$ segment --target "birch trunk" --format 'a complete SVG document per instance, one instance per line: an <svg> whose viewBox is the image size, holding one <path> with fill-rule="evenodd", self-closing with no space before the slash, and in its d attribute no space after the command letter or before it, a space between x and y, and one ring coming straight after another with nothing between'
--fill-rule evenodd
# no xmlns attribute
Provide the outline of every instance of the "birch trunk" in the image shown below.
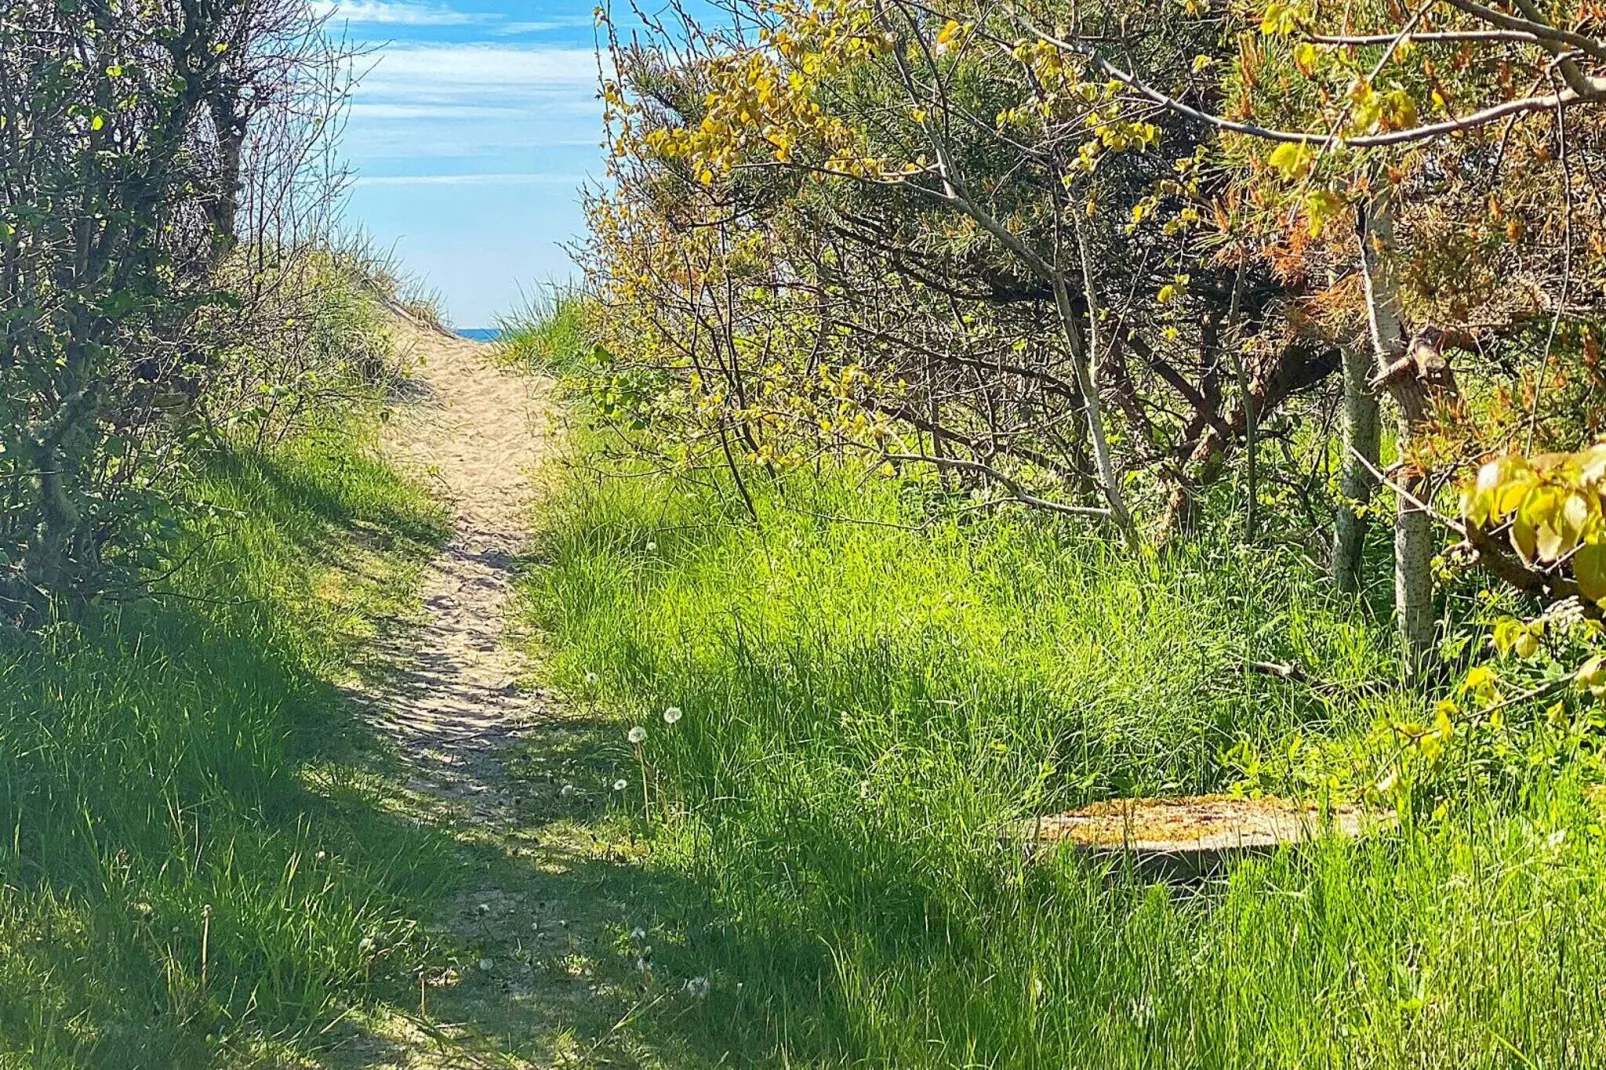
<svg viewBox="0 0 1606 1070"><path fill-rule="evenodd" d="M1083 281L1088 321L1088 333L1084 338L1080 331L1063 277L1057 273L1053 284L1057 310L1076 371L1079 389L1082 393L1090 438L1100 482L1113 520L1130 546L1136 547L1138 543L1137 531L1126 505L1109 446L1101 403L1098 364L1099 312L1092 265L1086 241L1079 222L1072 222Z"/></svg>
<svg viewBox="0 0 1606 1070"><path fill-rule="evenodd" d="M1062 277L1056 276L1053 283L1057 311L1070 354L1078 387L1082 395L1091 446L1100 484L1110 512L1110 517L1130 544L1136 544L1136 531L1126 505L1108 441L1096 373L1095 354L1089 351Z"/></svg>
<svg viewBox="0 0 1606 1070"><path fill-rule="evenodd" d="M1340 590L1351 593L1360 591L1363 548L1369 522L1358 510L1370 502L1375 488L1380 456L1380 409L1375 395L1369 384L1374 361L1366 346L1355 344L1342 348L1344 396L1343 452L1340 494L1343 500L1337 510L1331 568L1332 577Z"/></svg>
<svg viewBox="0 0 1606 1070"><path fill-rule="evenodd" d="M1397 514L1395 528L1395 606L1403 666L1408 678L1418 679L1427 666L1434 643L1431 516L1418 505L1426 486L1426 476L1410 460L1419 427L1408 408L1402 405L1398 420L1398 447L1401 458L1396 483ZM1361 257L1370 330L1376 363L1375 381L1384 381L1409 347L1402 321L1397 278L1392 196L1378 177L1373 179L1378 185L1360 212Z"/></svg>

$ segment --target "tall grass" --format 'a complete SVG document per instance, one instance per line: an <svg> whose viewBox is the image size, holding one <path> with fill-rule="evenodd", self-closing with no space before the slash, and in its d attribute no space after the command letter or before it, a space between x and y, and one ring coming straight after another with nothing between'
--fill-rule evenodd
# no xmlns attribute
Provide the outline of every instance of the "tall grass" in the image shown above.
<svg viewBox="0 0 1606 1070"><path fill-rule="evenodd" d="M178 1067L243 1062L268 1039L303 1034L416 960L420 947L408 909L440 884L452 852L446 843L382 813L386 758L364 743L338 684L351 678L363 646L385 619L406 611L416 570L447 530L438 506L370 457L361 421L319 428L264 453L222 453L209 460L190 496L207 504L171 551L185 565L152 596L83 624L61 622L0 652L0 1065Z"/></svg>
<svg viewBox="0 0 1606 1070"><path fill-rule="evenodd" d="M559 283L553 283L538 288L524 298L522 306L499 318L496 325L498 330L497 349L502 358L516 365L562 376L577 369L580 362L589 355L590 347L585 328L585 299L579 288Z"/></svg>
<svg viewBox="0 0 1606 1070"><path fill-rule="evenodd" d="M574 478L547 516L539 566L526 581L531 613L556 648L559 683L628 726L647 728L653 861L684 890L661 906L665 964L680 976L711 975L713 994L653 1021L725 1064L929 1067L1555 1066L1599 1063L1606 1044L1606 921L1593 905L1604 892L1601 818L1575 785L1538 774L1524 799L1500 802L1469 793L1449 808L1358 844L1331 842L1236 864L1222 880L1173 888L1068 852L1028 861L1016 835L1021 819L1110 795L1271 789L1321 797L1362 794L1382 770L1376 723L1417 715L1418 697L1390 688L1389 629L1337 596L1307 562L1279 551L1200 543L1142 560L1113 554L1072 527L1012 513L975 524L936 506L922 488L831 470L756 486L759 522L746 522L717 489L670 477ZM1296 659L1335 686L1319 690L1241 671L1245 661ZM659 716L668 705L685 711L673 726Z"/></svg>

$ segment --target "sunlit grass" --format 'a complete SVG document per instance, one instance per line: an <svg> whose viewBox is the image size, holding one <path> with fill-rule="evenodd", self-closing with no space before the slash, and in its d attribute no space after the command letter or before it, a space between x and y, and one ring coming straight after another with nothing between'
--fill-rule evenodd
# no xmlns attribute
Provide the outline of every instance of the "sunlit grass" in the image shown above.
<svg viewBox="0 0 1606 1070"><path fill-rule="evenodd" d="M314 1029L380 982L407 972L420 954L415 907L450 877L450 844L382 813L376 795L387 787L384 756L368 745L336 683L348 679L378 620L409 611L417 569L446 531L440 507L371 457L360 422L321 428L266 454L222 453L208 463L191 492L222 510L223 520L197 526L177 556L193 555L157 596L82 624L58 623L0 657L0 1065L134 1067L217 1066L266 1036L285 1037Z"/></svg>
<svg viewBox="0 0 1606 1070"><path fill-rule="evenodd" d="M1220 881L1168 889L1068 854L1029 863L1016 835L1021 818L1115 795L1269 789L1319 798L1363 796L1382 770L1377 724L1418 714L1422 699L1392 687L1391 630L1336 594L1304 558L1272 548L1195 543L1135 561L1070 526L1016 513L966 521L922 488L830 470L754 482L760 521L748 521L729 496L680 478L575 476L561 499L543 508L547 530L526 589L533 615L558 650L559 684L629 725L644 725L652 786L652 864L677 877L683 894L663 906L665 972L715 979L710 998L652 1021L717 1060L779 1065L978 1066L1561 1066L1603 1047L1606 1023L1601 820L1573 785L1537 774L1523 798L1495 800L1469 791L1442 811L1356 845L1332 843L1238 864ZM1297 661L1330 685L1319 691L1241 670L1246 660Z"/></svg>
<svg viewBox="0 0 1606 1070"><path fill-rule="evenodd" d="M590 350L585 329L585 300L580 290L560 284L553 284L537 289L526 297L522 307L498 318L496 350L503 359L522 367L557 375L568 373Z"/></svg>

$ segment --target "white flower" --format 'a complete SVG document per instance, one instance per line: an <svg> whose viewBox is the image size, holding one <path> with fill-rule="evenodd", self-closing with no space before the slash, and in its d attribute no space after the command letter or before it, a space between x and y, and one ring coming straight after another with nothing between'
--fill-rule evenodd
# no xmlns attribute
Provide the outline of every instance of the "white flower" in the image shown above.
<svg viewBox="0 0 1606 1070"><path fill-rule="evenodd" d="M686 992L694 998L700 999L706 997L712 989L711 981L705 976L689 978L685 985Z"/></svg>
<svg viewBox="0 0 1606 1070"><path fill-rule="evenodd" d="M633 744L641 744L645 739L647 735L647 730L642 726L638 725L631 728L627 735L628 740Z"/></svg>
<svg viewBox="0 0 1606 1070"><path fill-rule="evenodd" d="M683 715L682 710L678 707L672 706L665 709L663 713L663 719L666 724L672 725L679 721Z"/></svg>
<svg viewBox="0 0 1606 1070"><path fill-rule="evenodd" d="M638 926L632 930L630 934L632 941L639 943L645 941L647 934L645 929Z"/></svg>
<svg viewBox="0 0 1606 1070"><path fill-rule="evenodd" d="M616 792L623 792L628 786L628 782L622 778L613 782L613 790Z"/></svg>
<svg viewBox="0 0 1606 1070"><path fill-rule="evenodd" d="M588 671L584 676L584 682L589 685L595 685L598 681L597 673Z"/></svg>
<svg viewBox="0 0 1606 1070"><path fill-rule="evenodd" d="M564 784L560 791L560 795L565 798L573 796L576 792L576 787L572 784Z"/></svg>
<svg viewBox="0 0 1606 1070"><path fill-rule="evenodd" d="M650 541L646 543L646 551L651 552L656 551L657 547L657 543L654 541Z"/></svg>

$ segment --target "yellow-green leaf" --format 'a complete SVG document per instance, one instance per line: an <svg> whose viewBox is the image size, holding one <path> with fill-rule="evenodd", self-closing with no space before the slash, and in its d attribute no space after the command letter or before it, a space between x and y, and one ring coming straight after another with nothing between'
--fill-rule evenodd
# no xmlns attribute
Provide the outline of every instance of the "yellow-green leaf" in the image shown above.
<svg viewBox="0 0 1606 1070"><path fill-rule="evenodd" d="M1309 171L1313 157L1311 149L1303 143L1285 142L1272 151L1268 159L1268 164L1286 178L1295 179L1302 177Z"/></svg>
<svg viewBox="0 0 1606 1070"><path fill-rule="evenodd" d="M1578 549L1572 560L1574 575L1583 597L1598 604L1606 603L1606 543L1587 543Z"/></svg>

